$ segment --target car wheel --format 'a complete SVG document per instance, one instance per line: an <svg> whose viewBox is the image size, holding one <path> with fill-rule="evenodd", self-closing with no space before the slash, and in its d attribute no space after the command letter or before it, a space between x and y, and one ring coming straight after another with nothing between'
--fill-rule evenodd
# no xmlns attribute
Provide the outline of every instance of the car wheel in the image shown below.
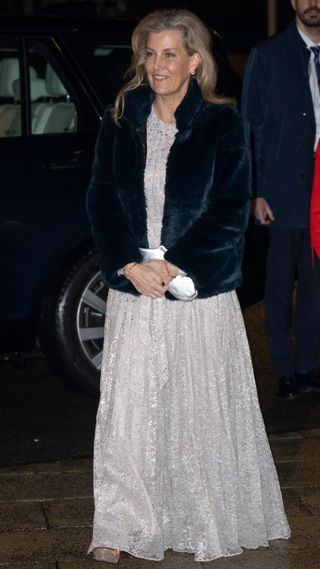
<svg viewBox="0 0 320 569"><path fill-rule="evenodd" d="M42 350L51 368L70 386L80 392L96 396L99 394L99 381L102 356L105 313L108 288L102 277L97 257L94 251L90 251L74 262L64 274L63 278L51 285L44 299L40 326L39 339Z"/></svg>

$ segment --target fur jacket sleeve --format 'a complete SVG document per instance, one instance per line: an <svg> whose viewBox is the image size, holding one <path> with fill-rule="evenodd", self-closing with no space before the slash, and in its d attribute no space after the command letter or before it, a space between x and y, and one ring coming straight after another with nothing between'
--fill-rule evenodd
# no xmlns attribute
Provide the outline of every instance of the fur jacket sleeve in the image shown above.
<svg viewBox="0 0 320 569"><path fill-rule="evenodd" d="M196 283L199 299L232 290L241 284L241 265L245 232L250 204L250 153L247 127L237 110L225 105L214 105L204 101L196 82L192 81L185 98L176 112L177 136L168 156L161 244L167 248L166 259L185 271ZM88 189L87 207L96 246L100 255L103 274L109 286L134 294L138 294L130 282L116 272L127 263L141 260L140 247L148 247L147 226L147 214L144 190L144 174L146 151L146 120L150 112L154 93L145 87L130 93L126 105L126 113L119 128L113 122L108 111L104 118L97 141L92 180Z"/></svg>
<svg viewBox="0 0 320 569"><path fill-rule="evenodd" d="M127 289L130 284L125 278L117 274L118 270L128 263L133 261L140 262L142 259L137 238L132 231L124 213L117 190L114 171L114 156L116 140L115 132L117 128L111 118L108 109L104 117L96 143L95 157L92 176L87 195L87 209L94 241L100 257L100 262L103 275L107 283L110 287ZM133 286L131 292L134 292Z"/></svg>

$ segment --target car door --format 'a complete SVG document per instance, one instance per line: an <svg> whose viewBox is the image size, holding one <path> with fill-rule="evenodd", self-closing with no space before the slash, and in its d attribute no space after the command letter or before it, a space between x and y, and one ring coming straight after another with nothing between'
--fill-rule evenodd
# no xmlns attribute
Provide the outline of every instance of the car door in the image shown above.
<svg viewBox="0 0 320 569"><path fill-rule="evenodd" d="M10 196L12 221L24 237L16 241L14 250L10 249L10 255L15 261L7 281L12 301L7 305L8 317L29 318L37 317L42 291L51 275L55 274L57 268L80 243L90 236L85 207L85 193L90 176L94 144L99 123L99 115L84 91L53 39L45 37L29 37L23 39L20 51L20 76L14 82L14 96L18 109L7 131L6 142L15 158L11 162L6 183Z"/></svg>
<svg viewBox="0 0 320 569"><path fill-rule="evenodd" d="M26 311L22 298L17 293L21 286L18 282L23 278L20 269L20 261L23 254L24 246L28 238L28 215L24 206L26 194L26 185L32 174L30 149L23 132L21 101L16 92L24 73L23 69L22 46L20 37L0 34L0 181L0 252L2 277L0 281L0 319L2 323L0 341L0 346L3 351L7 348L7 342L10 335L10 321L23 319ZM17 326L18 334L24 335L24 325ZM10 128L15 122L15 132ZM24 282L24 286L29 286Z"/></svg>

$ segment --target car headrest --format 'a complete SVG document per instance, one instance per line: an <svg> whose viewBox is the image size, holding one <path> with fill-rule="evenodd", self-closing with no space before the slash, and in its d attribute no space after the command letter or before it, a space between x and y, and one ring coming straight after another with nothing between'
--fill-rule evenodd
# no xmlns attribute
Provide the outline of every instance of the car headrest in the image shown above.
<svg viewBox="0 0 320 569"><path fill-rule="evenodd" d="M49 63L46 68L46 78L45 76L46 89L49 95L49 96L56 97L66 96L68 94L64 86Z"/></svg>
<svg viewBox="0 0 320 569"><path fill-rule="evenodd" d="M0 61L0 97L13 97L14 95L13 91L12 84L15 80L19 78L19 62L18 58L5 58Z"/></svg>
<svg viewBox="0 0 320 569"><path fill-rule="evenodd" d="M35 101L40 98L44 97L48 97L49 95L46 90L45 84L45 80L37 77L30 77L30 83L31 101ZM20 79L16 79L13 83L12 87L14 95L17 99L21 100L21 83Z"/></svg>
<svg viewBox="0 0 320 569"><path fill-rule="evenodd" d="M18 58L5 58L0 61L0 97L12 97L16 96L13 89L13 84L15 80L19 79L20 73L19 66L19 62ZM30 78L37 78L37 73L34 67L30 66L29 69Z"/></svg>

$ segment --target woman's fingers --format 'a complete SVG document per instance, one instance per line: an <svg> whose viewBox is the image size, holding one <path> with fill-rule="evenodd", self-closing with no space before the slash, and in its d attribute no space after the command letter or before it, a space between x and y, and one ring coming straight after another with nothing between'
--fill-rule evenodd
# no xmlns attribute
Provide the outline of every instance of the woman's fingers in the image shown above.
<svg viewBox="0 0 320 569"><path fill-rule="evenodd" d="M167 261L163 260L150 260L143 263L152 268L162 279L168 285L179 272L179 269Z"/></svg>
<svg viewBox="0 0 320 569"><path fill-rule="evenodd" d="M145 264L136 264L130 271L127 278L129 279L136 289L139 292L153 298L161 298L167 290L168 286L163 277L150 267Z"/></svg>
<svg viewBox="0 0 320 569"><path fill-rule="evenodd" d="M146 266L153 269L161 279L162 280L166 281L169 275L168 276L168 271L167 271L165 262L162 260L152 260L142 263Z"/></svg>
<svg viewBox="0 0 320 569"><path fill-rule="evenodd" d="M160 298L163 296L167 289L166 285L162 286L163 285L150 285L150 283L141 281L135 281L137 282L132 281L132 283L138 291L145 295L150 296L154 298Z"/></svg>

